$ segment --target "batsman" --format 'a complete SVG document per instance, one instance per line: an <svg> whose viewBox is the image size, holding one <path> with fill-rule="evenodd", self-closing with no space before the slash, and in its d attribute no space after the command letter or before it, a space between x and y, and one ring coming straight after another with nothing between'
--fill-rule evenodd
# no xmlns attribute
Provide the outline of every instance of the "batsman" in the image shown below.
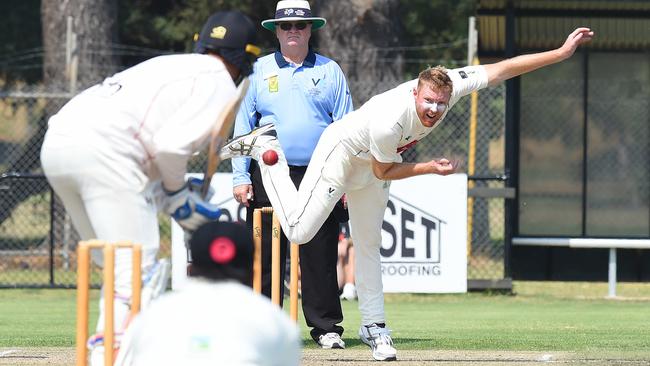
<svg viewBox="0 0 650 366"><path fill-rule="evenodd" d="M360 108L328 126L323 133L316 147L300 187L296 190L290 179L286 160L272 124L265 125L226 144L222 150L222 158L249 156L259 161L267 150L275 150L279 159L274 165L260 164L264 186L286 236L293 242L305 243L312 237L344 193L347 197L351 234L355 241L355 276L362 323L359 332L360 340L371 347L373 358L377 360L394 360L398 357L385 318L380 259L381 231L391 181L426 174L448 175L457 172L458 162L443 158L417 163L403 163L401 154L431 133L443 120L460 98L474 91L564 60L572 56L580 44L590 41L594 34L589 28L578 28L570 34L562 46L549 51L519 56L496 63L453 69L438 67L429 68L421 72L418 78L372 98ZM445 194L434 190L431 194Z"/></svg>
<svg viewBox="0 0 650 366"><path fill-rule="evenodd" d="M201 182L185 182L188 158L206 147L215 121L237 96L237 84L251 72L253 60L261 51L255 44L255 24L240 11L217 12L209 18L196 38L195 53L155 57L107 78L102 82L85 90L73 98L55 115L51 117L41 152L42 166L48 181L62 201L82 239L97 239L108 242L127 241L141 244L143 248L142 266L145 279L144 291L150 278L164 280L164 276L156 276L155 258L159 247L158 210L170 214L186 231L192 231L205 222L217 220L220 210L199 193ZM115 326L117 340L126 326L131 300L131 251L118 249L115 260ZM100 316L95 335L88 341L92 364L103 364L104 345L102 336L104 312L100 305ZM101 266L103 261L101 253L95 252L92 260ZM111 351L120 345L106 345Z"/></svg>

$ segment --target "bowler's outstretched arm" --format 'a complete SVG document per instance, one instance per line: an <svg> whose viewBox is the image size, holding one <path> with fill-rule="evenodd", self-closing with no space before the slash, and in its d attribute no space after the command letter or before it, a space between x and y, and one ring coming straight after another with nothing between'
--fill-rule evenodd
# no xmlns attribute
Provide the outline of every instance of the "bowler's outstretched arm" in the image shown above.
<svg viewBox="0 0 650 366"><path fill-rule="evenodd" d="M581 27L572 32L561 47L553 50L537 53L518 56L492 64L485 64L484 66L488 76L488 85L492 86L506 80L567 59L574 54L578 46L591 40L595 33L586 27Z"/></svg>

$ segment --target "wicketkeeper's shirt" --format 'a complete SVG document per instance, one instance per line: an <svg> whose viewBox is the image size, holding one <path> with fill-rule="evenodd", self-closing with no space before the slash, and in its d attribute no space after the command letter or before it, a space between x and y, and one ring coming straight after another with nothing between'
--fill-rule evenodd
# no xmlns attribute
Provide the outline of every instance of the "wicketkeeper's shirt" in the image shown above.
<svg viewBox="0 0 650 366"><path fill-rule="evenodd" d="M251 288L232 282L211 283L207 281L190 278L188 284L181 290L169 293L156 300L136 318L126 332L116 365L120 366L137 365L170 365L297 366L300 362L300 341L298 328L281 309L262 296L253 293Z"/></svg>
<svg viewBox="0 0 650 366"><path fill-rule="evenodd" d="M487 74L483 66L471 66L458 69L446 70L453 83L453 89L448 107L437 123L432 127L427 127L422 124L416 113L413 91L417 86L417 79L406 82L384 93L374 96L359 109L346 116L342 121L335 123L337 134L349 153L360 158L369 160L371 155L381 163L402 162L401 152L414 146L417 142L425 137L443 121L449 111L461 97L487 86L488 82Z"/></svg>
<svg viewBox="0 0 650 366"><path fill-rule="evenodd" d="M298 166L308 166L313 151L322 133L327 126L353 110L352 100L344 74L337 63L323 56L310 51L302 65L295 65L286 61L279 51L261 58L256 62L253 73L250 77L251 84L238 113L234 130L234 137L248 133L257 126L274 123L279 140L289 165ZM234 186L251 183L248 173L250 158L237 158L233 160Z"/></svg>

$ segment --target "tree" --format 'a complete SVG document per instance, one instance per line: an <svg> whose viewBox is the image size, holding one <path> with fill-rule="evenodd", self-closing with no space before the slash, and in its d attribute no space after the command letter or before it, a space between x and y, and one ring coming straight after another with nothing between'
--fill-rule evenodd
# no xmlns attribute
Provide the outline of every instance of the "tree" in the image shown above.
<svg viewBox="0 0 650 366"><path fill-rule="evenodd" d="M112 45L117 42L116 16L117 0L60 0L60 1L41 1L41 18L44 52L43 81L47 90L60 93L73 92L97 82L118 69L118 61L112 52ZM35 171L39 166L40 150L50 116L57 112L67 99L63 96L57 99L49 98L42 114L33 116L33 133L25 144L14 150L8 160L8 170L22 173ZM30 196L48 188L44 184L33 190L17 189L0 202L0 223L4 221L18 204ZM69 81L74 78L66 58L66 43L70 40L68 31L68 18L71 22L71 31L76 37L76 47L73 47L77 62L76 84Z"/></svg>
<svg viewBox="0 0 650 366"><path fill-rule="evenodd" d="M410 78L415 78L420 71L428 66L442 65L448 67L457 67L466 65L467 45L468 17L475 14L476 0L459 0L455 1L441 0L409 0L408 5L402 7L399 16L404 26L403 45L408 48L406 71Z"/></svg>
<svg viewBox="0 0 650 366"><path fill-rule="evenodd" d="M71 77L70 70L66 70L66 45L68 33L68 21L71 20L72 37L76 44L73 50L77 60L77 80L79 87L83 88L102 80L106 76L117 71L118 61L112 52L113 44L117 42L117 0L62 0L58 1L41 1L41 11L43 34L43 43L45 52L44 63L44 82L47 87L62 90L67 89L66 81Z"/></svg>
<svg viewBox="0 0 650 366"><path fill-rule="evenodd" d="M400 0L320 0L312 1L317 14L327 19L328 23L323 29L316 32L318 49L323 54L337 61L341 66L349 81L354 101L357 106L368 100L371 96L394 86L403 81L404 63L402 52L397 48L401 45L402 28L401 23L391 14L399 14Z"/></svg>
<svg viewBox="0 0 650 366"><path fill-rule="evenodd" d="M193 45L193 35L199 32L205 21L212 13L222 10L239 10L251 17L258 29L257 40L258 45L268 51L275 47L275 36L261 27L260 22L274 14L276 4L276 0L187 0L182 2L170 0L120 0L120 14L119 23L120 37L125 44L134 45L145 47L151 51L159 50L170 52L191 52ZM144 53L124 59L126 65L131 65L154 55L150 53Z"/></svg>

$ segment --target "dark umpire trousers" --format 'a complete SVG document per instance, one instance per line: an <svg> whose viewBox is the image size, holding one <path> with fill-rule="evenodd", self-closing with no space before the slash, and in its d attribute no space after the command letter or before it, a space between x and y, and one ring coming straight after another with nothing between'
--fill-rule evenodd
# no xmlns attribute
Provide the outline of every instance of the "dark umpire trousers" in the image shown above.
<svg viewBox="0 0 650 366"><path fill-rule="evenodd" d="M299 246L300 260L302 305L303 313L307 324L311 329L311 336L316 342L320 335L331 332L342 334L344 328L338 325L343 319L342 311L339 297L336 266L338 258L337 250L339 230L339 222L331 212L330 215L312 240ZM271 285L271 236L272 216L264 213L262 220L263 232L262 239L262 291L265 296L270 297ZM254 199L251 203L246 216L247 225L252 231L253 219L253 209L271 206L263 185L259 165L253 159L249 170L253 188ZM281 278L285 279L285 272L288 242L287 236L281 235ZM292 181L298 188L306 170L306 167L289 166ZM281 284L281 299L284 295L284 286Z"/></svg>

